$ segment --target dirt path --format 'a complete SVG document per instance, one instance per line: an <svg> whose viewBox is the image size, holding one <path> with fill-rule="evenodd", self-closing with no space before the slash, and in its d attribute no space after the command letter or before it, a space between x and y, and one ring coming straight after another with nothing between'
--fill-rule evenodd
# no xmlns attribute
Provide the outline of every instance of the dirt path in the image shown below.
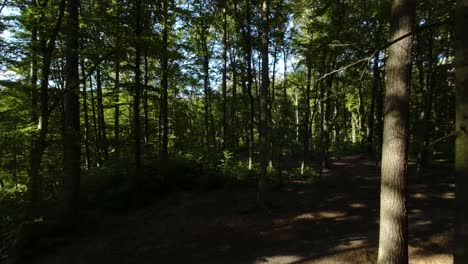
<svg viewBox="0 0 468 264"><path fill-rule="evenodd" d="M378 237L379 185L378 173L371 161L356 156L333 160L332 169L323 184L313 185L302 182L291 182L281 190L271 192L271 213L267 214L254 210L251 205L255 199L255 190L221 190L207 194L187 193L174 193L158 203L124 215L108 215L100 218L97 226L94 220L84 231L82 235L61 239L58 247L48 249L29 263L101 264L106 263L243 263L247 264L324 263L371 263L375 260ZM449 183L439 181L430 185L411 184L409 205L410 253L411 263L452 263L451 252L451 236L453 212L454 186Z"/></svg>

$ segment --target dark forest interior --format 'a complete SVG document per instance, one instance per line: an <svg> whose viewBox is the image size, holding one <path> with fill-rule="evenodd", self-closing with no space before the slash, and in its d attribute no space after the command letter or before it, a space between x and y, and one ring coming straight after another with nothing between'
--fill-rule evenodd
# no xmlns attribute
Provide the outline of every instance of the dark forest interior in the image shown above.
<svg viewBox="0 0 468 264"><path fill-rule="evenodd" d="M0 0L0 263L18 264L27 263L192 263L299 264L324 263L432 264L468 264L468 33L468 2L464 0L421 1L411 0L157 0Z"/></svg>

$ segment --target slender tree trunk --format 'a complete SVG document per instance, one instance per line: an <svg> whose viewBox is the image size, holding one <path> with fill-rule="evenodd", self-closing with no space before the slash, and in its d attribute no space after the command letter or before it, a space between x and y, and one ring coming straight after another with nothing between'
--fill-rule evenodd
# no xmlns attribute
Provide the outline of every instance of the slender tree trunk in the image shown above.
<svg viewBox="0 0 468 264"><path fill-rule="evenodd" d="M310 104L311 96L312 69L310 61L308 59L307 72L307 79L306 90L305 99L306 107L305 112L304 131L303 152L303 157L301 169L301 174L303 174L304 170L305 163L308 158L309 154L310 136L311 108Z"/></svg>
<svg viewBox="0 0 468 264"><path fill-rule="evenodd" d="M232 85L232 96L230 118L231 116L231 123L230 127L231 133L231 146L234 150L238 148L238 134L237 129L239 125L238 123L237 110L237 78L236 55L231 51L230 55L231 59L232 77L233 84Z"/></svg>
<svg viewBox="0 0 468 264"><path fill-rule="evenodd" d="M92 77L90 77L89 83L90 87L91 102L91 107L93 122L94 136L94 140L96 152L96 162L97 167L100 167L102 163L101 153L100 148L100 134L98 129L96 111L94 100L94 94L92 81Z"/></svg>
<svg viewBox="0 0 468 264"><path fill-rule="evenodd" d="M38 115L38 101L39 97L37 84L38 80L38 62L37 49L38 44L37 33L38 31L37 26L33 26L31 34L31 42L30 46L31 52L31 64L30 68L31 88L31 120L33 123L37 123Z"/></svg>
<svg viewBox="0 0 468 264"><path fill-rule="evenodd" d="M30 159L30 168L28 174L29 178L26 196L26 215L25 219L34 217L36 208L39 201L40 175L40 168L46 144L47 136L49 128L49 96L48 91L50 71L50 66L52 59L52 55L55 49L55 43L63 20L65 8L65 0L62 0L60 4L58 17L56 21L55 26L49 37L42 36L40 40L40 44L43 57L40 85L39 102L39 111L37 131L35 135L32 143Z"/></svg>
<svg viewBox="0 0 468 264"><path fill-rule="evenodd" d="M455 239L454 264L459 264L468 263L468 161L468 68L468 36L466 33L466 26L468 23L468 1L458 0L457 2L455 23L456 41L456 54L455 58L456 76L456 122L455 163L456 185L456 209L455 234Z"/></svg>
<svg viewBox="0 0 468 264"><path fill-rule="evenodd" d="M382 80L385 80L385 76L381 76L376 97L376 132L375 130L376 135L376 139L377 141L375 145L376 147L376 159L378 164L380 164L381 158L383 139L383 96L385 88L384 84ZM381 72L382 75L384 75L384 72Z"/></svg>
<svg viewBox="0 0 468 264"><path fill-rule="evenodd" d="M137 184L137 188L141 187L142 170L141 145L141 133L140 110L141 86L141 47L140 43L142 34L141 15L142 7L141 0L135 0L135 15L136 19L135 30L135 38L136 36L135 45L135 80L133 104L133 109L134 143L134 147L135 175L135 179Z"/></svg>
<svg viewBox="0 0 468 264"><path fill-rule="evenodd" d="M211 139L210 130L210 102L209 71L209 57L207 45L206 40L206 36L207 38L206 32L202 32L200 37L202 38L202 42L203 58L203 64L204 80L203 78L204 86L204 110L205 132L206 149L210 149L212 145Z"/></svg>
<svg viewBox="0 0 468 264"><path fill-rule="evenodd" d="M411 59L412 39L411 35L389 47L389 54L387 68L383 141L381 168L380 224L378 259L378 264L396 263L401 264L408 263L407 209L407 192L406 188L407 166L408 123L409 109L409 90L411 78ZM416 5L416 0L393 0L390 29L391 41L413 31Z"/></svg>
<svg viewBox="0 0 468 264"><path fill-rule="evenodd" d="M80 124L79 89L79 24L79 12L80 0L67 0L67 9L68 15L67 19L66 44L66 60L65 71L66 75L65 98L65 119L64 142L64 196L63 211L65 223L68 224L76 220L78 209L78 201L80 181L81 165Z"/></svg>
<svg viewBox="0 0 468 264"><path fill-rule="evenodd" d="M117 159L121 158L120 134L120 107L119 103L120 99L120 87L119 89L120 83L120 63L119 59L115 59L115 73L114 102L115 103L114 110L114 134L115 148L115 152Z"/></svg>
<svg viewBox="0 0 468 264"><path fill-rule="evenodd" d="M367 130L365 124L365 111L364 94L362 86L362 81L358 86L359 103L359 107L360 127L360 136L361 134L360 141L361 145L365 144L366 134L367 136Z"/></svg>
<svg viewBox="0 0 468 264"><path fill-rule="evenodd" d="M149 151L149 136L150 138L149 131L149 121L148 100L148 85L149 79L148 75L149 71L148 60L147 50L145 48L144 63L144 93L143 98L144 118L144 142L146 151Z"/></svg>
<svg viewBox="0 0 468 264"><path fill-rule="evenodd" d="M222 58L223 62L222 77L222 111L223 141L222 148L226 150L228 138L227 133L228 128L227 117L227 52L228 48L227 41L227 0L223 0L223 51Z"/></svg>
<svg viewBox="0 0 468 264"><path fill-rule="evenodd" d="M427 159L427 153L430 142L432 131L430 124L432 115L433 100L434 94L435 84L436 84L433 53L433 43L432 34L430 34L428 47L429 55L428 53L429 58L428 65L429 69L426 75L426 84L424 106L422 113L423 118L422 123L422 135L423 143L417 157L417 173L418 178L422 178L423 175L422 170L425 165L426 167Z"/></svg>
<svg viewBox="0 0 468 264"><path fill-rule="evenodd" d="M378 94L380 82L379 59L379 54L377 54L374 59L373 70L373 80L372 93L371 104L369 113L368 124L369 132L367 141L368 145L367 149L370 156L373 156L375 151L374 146L374 130L375 128L374 123L375 119L374 115L375 113L375 107L376 101Z"/></svg>
<svg viewBox="0 0 468 264"><path fill-rule="evenodd" d="M104 112L103 99L102 88L101 69L98 67L96 71L96 88L97 96L98 124L99 138L101 139L99 143L100 149L103 155L105 160L108 159L108 150L107 141L106 130Z"/></svg>
<svg viewBox="0 0 468 264"><path fill-rule="evenodd" d="M163 29L162 36L161 70L162 70L161 86L162 90L161 97L161 123L162 127L161 148L160 159L163 166L167 163L169 158L168 151L168 131L169 133L168 124L168 58L167 54L168 48L168 17L168 0L163 0L163 20L162 25Z"/></svg>
<svg viewBox="0 0 468 264"><path fill-rule="evenodd" d="M85 154L86 168L89 170L91 167L91 161L89 143L89 121L88 108L86 82L86 77L84 61L82 59L81 61L81 65L82 85L82 92L83 104L84 120L85 122L83 143L85 144Z"/></svg>
<svg viewBox="0 0 468 264"><path fill-rule="evenodd" d="M262 41L261 45L262 61L262 85L260 91L260 111L259 128L260 150L260 175L258 181L258 187L257 202L260 207L265 207L265 193L268 162L270 159L269 143L270 137L270 126L268 118L269 106L268 99L268 93L270 85L269 74L269 54L268 50L269 34L269 0L263 0L262 7Z"/></svg>
<svg viewBox="0 0 468 264"><path fill-rule="evenodd" d="M246 52L247 74L247 86L249 102L250 117L249 122L249 134L248 138L249 148L249 170L252 169L253 156L254 140L254 122L255 114L254 103L254 99L252 89L253 84L252 61L252 49L251 40L252 36L250 26L250 19L251 21L250 14L251 16L250 7L250 0L246 0L246 19L247 27L245 39L246 43Z"/></svg>

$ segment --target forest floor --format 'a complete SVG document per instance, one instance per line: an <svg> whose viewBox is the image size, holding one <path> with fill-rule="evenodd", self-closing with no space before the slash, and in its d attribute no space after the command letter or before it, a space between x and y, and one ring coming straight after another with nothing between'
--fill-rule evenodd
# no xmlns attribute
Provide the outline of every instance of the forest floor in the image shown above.
<svg viewBox="0 0 468 264"><path fill-rule="evenodd" d="M252 205L255 200L255 190L218 190L206 193L180 191L166 195L163 199L139 209L123 213L98 213L89 212L78 235L58 238L27 263L67 264L114 263L203 263L236 264L331 263L344 264L353 263L362 264L375 262L378 242L379 184L378 172L372 161L359 156L332 158L331 167L320 184L297 181L291 181L281 188L270 192L270 212L256 210ZM449 170L438 170L425 185L409 180L409 211L410 263L439 264L452 263L452 248L454 188Z"/></svg>

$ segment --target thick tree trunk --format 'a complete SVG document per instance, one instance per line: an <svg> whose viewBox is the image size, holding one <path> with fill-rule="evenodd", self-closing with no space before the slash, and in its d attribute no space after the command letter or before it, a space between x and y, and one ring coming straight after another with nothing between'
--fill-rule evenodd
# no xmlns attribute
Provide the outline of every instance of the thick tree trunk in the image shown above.
<svg viewBox="0 0 468 264"><path fill-rule="evenodd" d="M259 129L260 151L260 175L258 181L258 185L257 202L260 207L265 207L265 193L268 162L270 159L269 143L270 137L270 126L268 118L269 109L268 96L270 84L269 75L269 54L268 50L269 34L269 0L263 0L262 9L262 42L261 46L262 60L262 85L260 91L260 110Z"/></svg>
<svg viewBox="0 0 468 264"><path fill-rule="evenodd" d="M456 134L455 151L456 155L455 160L456 186L456 212L457 212L455 224L455 240L454 263L459 264L468 263L468 161L468 68L468 36L466 33L466 26L468 23L468 1L458 0L457 4L455 32L456 32L456 54L455 58L456 76Z"/></svg>
<svg viewBox="0 0 468 264"><path fill-rule="evenodd" d="M67 21L66 42L66 60L65 71L66 75L65 98L65 117L64 142L64 191L63 216L66 224L69 224L75 220L78 212L78 201L80 181L81 164L80 125L79 88L79 50L79 12L80 0L67 0L67 7L68 17Z"/></svg>
<svg viewBox="0 0 468 264"><path fill-rule="evenodd" d="M407 166L408 121L409 111L409 90L411 78L411 59L412 37L410 36L390 46L388 59L385 100L383 143L382 153L381 176L380 217L380 226L378 260L378 264L396 263L401 264L408 263L407 211L407 193L406 188ZM416 0L394 0L392 7L391 22L391 41L413 31L416 4Z"/></svg>

